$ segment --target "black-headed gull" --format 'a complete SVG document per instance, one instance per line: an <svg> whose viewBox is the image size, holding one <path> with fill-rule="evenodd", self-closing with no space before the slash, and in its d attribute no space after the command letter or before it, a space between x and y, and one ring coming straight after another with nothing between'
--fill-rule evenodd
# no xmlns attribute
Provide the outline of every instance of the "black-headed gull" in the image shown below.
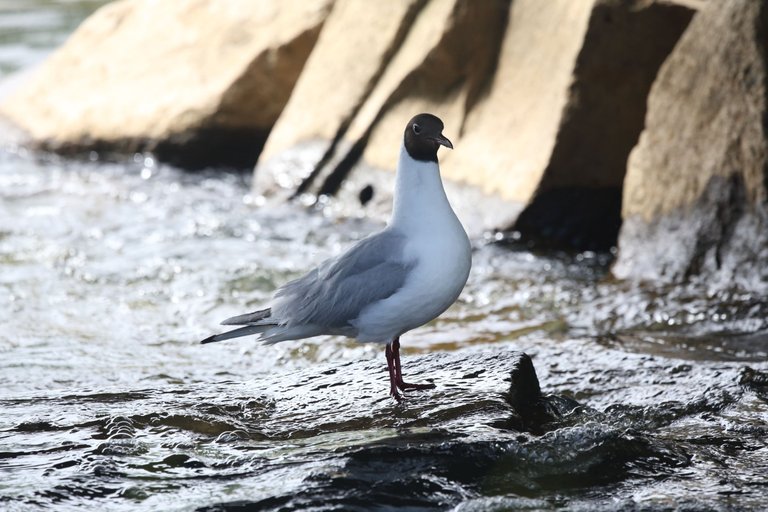
<svg viewBox="0 0 768 512"><path fill-rule="evenodd" d="M414 116L406 125L398 164L392 217L386 228L358 242L346 252L324 262L302 277L286 284L277 290L270 307L224 320L223 325L239 325L243 327L207 338L201 343L210 343L253 334L260 334L259 340L268 344L323 335L342 335L362 341L384 344L390 379L390 394L398 401L401 397L398 390L434 388L434 384L410 384L403 381L399 352L401 335L432 320L442 313L457 299L467 280L471 265L471 246L466 232L449 204L441 181L437 152L440 145L453 149L452 143L442 134L443 122L435 116L427 113Z"/></svg>

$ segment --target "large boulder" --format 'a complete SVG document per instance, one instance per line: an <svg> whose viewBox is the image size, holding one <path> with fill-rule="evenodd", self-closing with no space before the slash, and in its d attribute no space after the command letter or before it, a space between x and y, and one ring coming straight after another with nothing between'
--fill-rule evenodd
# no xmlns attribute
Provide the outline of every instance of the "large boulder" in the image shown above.
<svg viewBox="0 0 768 512"><path fill-rule="evenodd" d="M182 164L205 165L209 163L254 163L261 144L288 100L332 4L332 0L261 0L198 0L194 2L161 2L154 0L122 0L103 7L83 23L63 47L50 58L32 78L7 97L0 108L0 112L26 131L35 144L58 150L104 149L126 151L149 149L170 157L183 156Z"/></svg>
<svg viewBox="0 0 768 512"><path fill-rule="evenodd" d="M643 129L647 97L659 69L687 27L695 11L688 7L665 2L598 0L593 5L578 55L575 59L567 88L567 100L554 120L557 124L555 136L547 138L546 152L539 148L546 160L544 165L527 165L518 171L530 181L517 187L529 195L532 186L536 187L533 198L518 218L514 227L524 239L556 246L578 249L606 250L615 245L621 223L621 195L627 160Z"/></svg>
<svg viewBox="0 0 768 512"><path fill-rule="evenodd" d="M265 152L257 169L256 192L272 194L279 184L293 191L339 195L347 205L375 190L375 204L387 205L392 178L374 173L370 169L392 169L396 161L404 124L415 112L432 111L445 120L447 133L457 149L440 153L443 176L463 186L463 194L453 194L463 217L479 229L509 226L523 207L554 189L609 190L612 242L618 229L620 191L627 156L642 128L646 95L661 64L695 13L692 8L669 2L595 0L584 2L523 0L473 3L465 0L433 0L425 3L413 18L409 30L362 104L348 109L347 124L332 120L332 131L322 134L324 106L291 98L304 106L301 112L282 116L275 127L292 126L297 134L279 139L280 152L310 141L307 132L325 140L309 161L273 166L281 159L274 151ZM329 21L320 41L344 38L344 30L333 31ZM322 90L332 90L338 80L334 76L314 84ZM544 225L523 225L519 228L544 233L557 218ZM314 92L307 87L296 89L296 95ZM573 218L574 211L568 211L564 218ZM591 208L592 200L580 203Z"/></svg>
<svg viewBox="0 0 768 512"><path fill-rule="evenodd" d="M432 105L443 104L439 110L447 125L458 129L463 113L454 109L458 116L446 116L445 111L454 92L463 89L476 96L482 84L491 76L507 12L507 1L471 2L464 0L432 0L425 2L397 2L367 7L367 15L358 14L359 2L350 1L356 8L350 10L342 0L329 19L288 106L270 135L256 171L255 187L259 193L272 194L282 186L291 193L307 191L322 194L335 194L362 150L366 150L365 163L391 169L396 159L404 122L413 115L415 109L409 108L405 119L390 113L395 104L418 93L432 99ZM295 158L288 150L306 147L301 163L290 162L285 166L284 157ZM381 25L386 28L373 37L370 33L370 25ZM340 112L328 113L329 103L341 108ZM369 17L375 18L377 22L360 23ZM396 125L394 138L387 128ZM423 102L414 108L425 109ZM375 128L376 134L370 142L371 133Z"/></svg>
<svg viewBox="0 0 768 512"><path fill-rule="evenodd" d="M619 257L613 270L618 277L672 281L698 276L727 285L735 284L750 289L768 287L768 127L768 86L768 0L732 0L707 7L698 14L661 70L649 96L645 130L630 157L624 186L623 213L624 220L619 243Z"/></svg>
<svg viewBox="0 0 768 512"><path fill-rule="evenodd" d="M642 130L646 97L659 68L687 26L694 12L690 7L664 2L597 0L590 2L516 0L508 6L475 5L469 10L458 2L440 39L421 64L396 87L383 87L391 93L386 102L374 103L375 116L358 117L347 135L353 150L360 141L367 141L361 161L376 168L392 168L405 120L418 110L436 111L446 122L446 133L453 135L456 149L441 156L442 173L448 180L463 184L463 194L454 193L452 198L471 231L508 226L517 219L515 227L528 237L545 238L557 244L586 248L605 248L615 243L620 223L620 195L627 157ZM376 184L367 172L348 175L350 201L367 185ZM498 8L509 9L505 32L500 32L491 20L505 20ZM391 185L378 183L377 190L391 190ZM484 39L474 36L484 26ZM325 183L320 192L335 191ZM580 198L576 201L562 199L563 195ZM342 164L336 171L346 177ZM330 185L338 184L331 174ZM449 194L457 187L448 186Z"/></svg>
<svg viewBox="0 0 768 512"><path fill-rule="evenodd" d="M318 174L317 192L321 194L336 194L344 204L355 204L362 191L374 191L374 200L368 207L369 211L388 212L390 208L393 174L389 172L381 173L380 169L391 170L397 161L405 122L416 113L424 111L434 112L442 118L446 126L445 133L456 143L466 116L493 78L508 12L508 3L504 1L470 2L463 0L433 0L422 9L398 51L345 133L335 155L323 172ZM509 220L511 213L520 209L496 197L482 194L480 187L457 187L468 184L447 167L451 152L442 151L441 156L443 175L449 180L448 193L468 229L475 234L503 219ZM479 185L477 180L468 185Z"/></svg>
<svg viewBox="0 0 768 512"><path fill-rule="evenodd" d="M263 193L276 194L278 181L282 189L294 189L301 186L307 175L333 147L334 142L347 128L374 86L407 33L411 23L423 4L421 0L394 0L382 2L362 2L358 0L337 0L329 16L288 102L274 127L260 156L259 171L256 175L257 187ZM302 165L289 167L290 174L279 172L287 153L294 153L297 146L304 146Z"/></svg>
<svg viewBox="0 0 768 512"><path fill-rule="evenodd" d="M445 160L445 173L479 185L487 192L499 194L512 201L527 203L536 191L542 173L548 162L556 139L563 110L567 104L575 61L582 47L594 1L573 2L568 0L556 0L543 3L535 0L519 0L511 3L508 25L500 51L498 67L485 97L467 116L463 137L457 142L455 150Z"/></svg>

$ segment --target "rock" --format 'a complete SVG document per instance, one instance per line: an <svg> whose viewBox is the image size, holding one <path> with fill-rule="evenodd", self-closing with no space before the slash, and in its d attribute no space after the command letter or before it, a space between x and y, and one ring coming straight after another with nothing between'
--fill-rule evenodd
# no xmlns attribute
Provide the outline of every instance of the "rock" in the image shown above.
<svg viewBox="0 0 768 512"><path fill-rule="evenodd" d="M122 0L105 6L92 15L30 80L3 101L0 112L26 131L35 145L66 152L95 149L126 151L152 150L184 165L204 166L210 163L253 164L263 140L284 107L330 9L333 0L301 1L200 0L196 2L160 2L152 0Z"/></svg>
<svg viewBox="0 0 768 512"><path fill-rule="evenodd" d="M567 100L557 118L551 118L558 126L541 157L548 159L543 166L529 166L519 172L530 177L530 185L521 187L528 195L536 187L533 198L513 226L525 240L573 249L605 251L615 246L621 222L621 194L627 159L643 128L648 93L660 67L690 22L694 11L688 7L662 2L602 0L594 3L567 87ZM504 108L500 103L495 110Z"/></svg>
<svg viewBox="0 0 768 512"><path fill-rule="evenodd" d="M476 426L480 416L486 425L535 430L543 428L541 423L531 421L540 418L529 412L549 399L542 397L537 377L529 356L521 352L506 350L462 350L455 352L445 352L403 356L403 370L406 382L433 381L437 386L434 390L405 392L401 405L388 396L388 380L383 356L371 360L332 365L325 369L316 367L304 370L286 379L275 377L269 383L260 383L263 395L275 398L276 406L268 421L276 426L302 409L302 425L306 432L333 431L339 419L355 422L359 428L371 428L391 418L392 408L407 408L408 414L401 419L413 427L424 426L457 427ZM264 423L261 428L273 428ZM554 420L550 415L545 421Z"/></svg>
<svg viewBox="0 0 768 512"><path fill-rule="evenodd" d="M510 404L517 409L524 409L530 407L541 400L541 394L540 385L531 358L527 354L523 353L517 358L516 362L511 371L511 382L507 397Z"/></svg>
<svg viewBox="0 0 768 512"><path fill-rule="evenodd" d="M673 52L662 67L650 93L645 128L629 159L623 199L623 223L619 243L619 257L613 269L614 274L621 278L673 281L698 276L710 280L713 286L736 286L748 289L768 289L768 166L766 60L768 24L768 1L735 0L724 4L710 4L697 15Z"/></svg>
<svg viewBox="0 0 768 512"><path fill-rule="evenodd" d="M588 196L578 204L607 219L614 244L620 220L620 190L627 156L642 128L646 94L660 65L682 33L694 12L692 8L669 2L594 0L589 2L518 0L511 2L470 2L459 0L431 0L418 11L405 37L359 107L348 106L349 127L335 119L324 133L324 110L302 78L295 94L306 94L306 99L292 98L304 111L286 118L286 125L311 125L300 128L301 137L281 137L263 157L279 161L279 153L313 139L321 141L311 158L297 166L277 166L278 172L260 164L255 185L258 193L273 193L277 182L293 191L338 195L343 203L356 205L361 190L375 191L367 209L388 209L393 179L376 175L372 170L394 168L404 122L418 111L432 111L445 120L447 135L454 141L455 151L440 153L443 176L472 190L468 200L457 199L461 218L477 218L475 233L484 229L509 226L524 206L531 202L534 213L541 202L551 205L550 192ZM564 213L540 226L530 221L517 227L523 231L541 234L563 219L574 219L574 209L561 202L558 206ZM573 240L594 223L581 221L566 236ZM332 75L315 83L322 90L332 89L337 82ZM321 55L318 51L309 62L316 67ZM341 38L325 30L321 39ZM594 201L594 195L606 195L606 200Z"/></svg>
<svg viewBox="0 0 768 512"><path fill-rule="evenodd" d="M326 153L333 148L334 142L348 127L352 119L376 84L392 56L402 42L415 16L424 4L418 0L395 0L383 2L361 2L357 0L337 0L286 106L270 134L260 158L259 167L255 175L257 188L263 193L275 193L279 190L275 178L282 163L275 158L299 145L312 145L307 160L297 169L298 173L284 177L279 187L296 189Z"/></svg>
<svg viewBox="0 0 768 512"><path fill-rule="evenodd" d="M574 2L559 0L543 3L532 0L511 2L508 25L502 44L497 69L486 96L468 115L464 126L465 135L455 144L456 148L446 160L446 173L481 184L485 192L499 194L507 199L524 204L528 202L537 188L540 176L547 163L554 143L561 114L566 104L573 67L583 41L593 2Z"/></svg>
<svg viewBox="0 0 768 512"><path fill-rule="evenodd" d="M541 2L517 0L509 6L509 21L502 40L489 35L485 46L476 45L471 57L461 55L454 46L470 46L465 42L439 45L436 50L460 57L457 62L476 62L477 75L482 76L495 62L480 59L489 52L499 52L495 73L486 84L470 70L452 71L449 57L436 57L437 67L420 66L414 88L401 87L408 96L389 107L376 122L362 156L364 162L378 168L389 168L395 160L403 119L418 110L433 110L445 119L448 134L454 126L456 150L443 153L440 167L445 178L479 188L487 198L475 198L459 209L463 219L475 217L480 204L482 229L505 227L516 219L522 205L529 205L515 227L528 237L547 238L558 244L603 247L614 245L620 224L620 198L626 158L642 130L646 95L660 66L688 24L694 11L688 7L662 2L597 0L593 2ZM469 14L455 30L476 33L471 27L488 25L487 18L500 18L498 11L489 10ZM458 83L467 87L452 86L435 95L435 83ZM562 201L562 195L583 197L580 201ZM489 202L488 196L502 197L507 203ZM359 190L364 183L359 179L350 191ZM488 92L480 98L476 91L485 88ZM565 232L555 232L565 224Z"/></svg>
<svg viewBox="0 0 768 512"><path fill-rule="evenodd" d="M689 489L695 471L697 489L720 489L684 502L683 510L762 509L766 490L748 483L765 481L766 407L739 384L743 363L721 360L695 361L645 355L614 349L598 340L529 337L467 348L450 353L404 354L408 378L436 377L437 389L411 394L400 404L386 397L387 375L383 358L334 362L311 359L260 371L247 365L231 368L232 361L276 355L269 347L220 346L214 355L223 371L183 380L163 374L136 382L128 380L97 391L86 383L52 392L40 388L5 398L4 421L16 444L3 452L5 466L12 465L35 485L10 486L7 501L17 503L92 504L94 498L108 500L126 488L132 496L202 510L355 510L387 508L417 510L502 510L517 509L636 510L638 495L655 497L644 509L665 510L680 504L678 489ZM550 391L578 397L583 402L540 435L497 426L495 421L513 412L505 396L511 380L525 378L523 355L510 349L521 342L537 352L536 366ZM538 503L478 502L492 497L511 500L536 495ZM168 492L158 494L158 478L174 484ZM157 475L142 487L135 474ZM94 467L109 485L94 485ZM765 373L768 363L755 360L754 370ZM39 479L43 467L49 476Z"/></svg>
<svg viewBox="0 0 768 512"><path fill-rule="evenodd" d="M355 119L345 136L351 143L369 137L362 158L369 164L379 168L390 168L400 146L405 122L417 111L433 111L441 117L450 131L458 135L466 114L477 101L480 92L490 81L501 43L508 9L508 2L500 1L476 2L456 0L440 0L429 3L420 14L406 39L383 76ZM442 160L448 162L447 154Z"/></svg>
<svg viewBox="0 0 768 512"><path fill-rule="evenodd" d="M414 95L431 96L433 105L452 102L459 107L457 91L463 91L466 101L473 100L491 74L506 15L506 1L470 2L463 0L432 0L427 2L409 2L395 3L396 8L380 6L368 15L392 20L383 24L388 28L372 41L374 66L353 65L351 75L344 73L352 94L332 101L338 104L344 100L342 116L327 113L324 98L340 96L338 75L343 71L324 70L337 59L349 62L371 59L368 43L346 45L347 39L369 41L370 23L350 24L346 18L355 14L354 9L338 13L335 9L290 103L270 136L256 172L256 192L271 194L276 190L275 184L289 188L289 193L308 191L318 194L335 194L365 148L367 162L390 169L396 161L404 119L389 112L399 101ZM298 166L282 166L279 153L312 141L314 137L316 142L309 157ZM447 116L444 109L438 109L447 125L460 126L461 116ZM411 116L415 107L408 107L405 121ZM353 191L356 198L365 185ZM292 109L292 105L302 105L302 110ZM477 32L483 32L486 36L478 39ZM396 125L394 136L389 128ZM461 109L452 109L459 115Z"/></svg>
<svg viewBox="0 0 768 512"><path fill-rule="evenodd" d="M386 366L382 358L336 365L325 370L316 367L292 374L288 380L275 376L270 383L261 383L262 394L275 398L276 404L269 420L265 418L260 427L276 431L280 422L287 422L301 410L303 434L332 431L341 419L355 424L359 428L372 428L389 420L393 407L408 409L408 415L402 418L402 426L458 429L479 427L479 417L485 426L511 431L540 435L554 428L558 420L580 405L574 399L556 395L542 395L539 382L530 356L519 351L505 350L462 350L455 352L437 352L403 357L403 368L406 382L433 382L437 385L434 390L405 392L402 403L398 404L389 396Z"/></svg>
<svg viewBox="0 0 768 512"><path fill-rule="evenodd" d="M377 204L388 211L393 188L391 174L387 173L385 178L371 178L371 169L392 169L397 161L405 122L417 112L436 113L445 122L445 132L454 141L458 141L468 113L478 103L481 94L493 78L508 14L508 1L475 2L458 0L431 1L417 17L410 32L379 82L344 135L343 151L332 165L317 192L323 194L339 194L341 201L351 202L357 191L374 182L374 189L388 192L376 195ZM470 231L477 233L491 225L510 219L510 211L517 213L519 207L491 199L479 180L467 180L465 174L457 174L450 163L453 154L441 151L441 172L446 179L463 184L462 194L472 194L463 203L459 193L451 194L454 205ZM362 164L358 169L363 172L349 173L360 157ZM466 190L466 185L474 186L475 190ZM499 208L485 208L493 203Z"/></svg>

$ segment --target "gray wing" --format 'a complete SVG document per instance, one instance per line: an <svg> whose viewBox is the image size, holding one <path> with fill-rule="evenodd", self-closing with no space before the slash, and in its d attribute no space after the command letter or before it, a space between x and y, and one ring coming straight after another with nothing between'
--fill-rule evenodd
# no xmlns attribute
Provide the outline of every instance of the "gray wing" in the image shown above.
<svg viewBox="0 0 768 512"><path fill-rule="evenodd" d="M221 325L244 325L256 323L268 324L271 314L271 308L265 308L267 309L258 310L253 312L231 317L221 322Z"/></svg>
<svg viewBox="0 0 768 512"><path fill-rule="evenodd" d="M312 324L333 329L349 327L349 322L357 318L362 310L369 305L389 297L402 287L414 263L404 260L403 251L406 237L395 231L387 229L362 240L341 256L327 261L304 276L281 287L275 295L276 300L272 308L273 317L283 325L305 325Z"/></svg>

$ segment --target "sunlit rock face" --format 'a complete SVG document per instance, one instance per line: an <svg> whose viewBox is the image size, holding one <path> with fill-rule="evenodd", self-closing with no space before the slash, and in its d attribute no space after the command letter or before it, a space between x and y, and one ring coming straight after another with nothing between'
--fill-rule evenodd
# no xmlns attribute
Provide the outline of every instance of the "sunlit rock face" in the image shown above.
<svg viewBox="0 0 768 512"><path fill-rule="evenodd" d="M406 2L376 13L401 25L399 31L384 32L383 41L373 38L375 65L362 74L355 61L368 55L355 46L338 50L338 43L355 32L341 17L351 10L338 3L286 109L277 122L256 169L255 191L272 196L283 186L287 191L337 195L343 203L355 204L361 190L372 187L375 192L369 209L390 204L391 177L376 175L371 169L392 169L396 161L404 122L416 112L429 111L441 116L456 150L441 153L442 176L463 186L470 199L455 194L460 215L482 229L509 227L522 208L550 190L583 189L590 198L577 204L587 211L597 204L606 218L608 245L615 243L620 217L620 193L627 156L642 128L647 93L659 67L686 27L694 11L691 7L669 2L595 0L586 2L529 0L478 2L435 0L413 4ZM551 231L552 223L575 217L570 210L560 216L522 225L534 236ZM283 161L295 147L311 148L314 157L289 169ZM341 101L334 94L352 88L338 77L359 82L344 99L343 112L328 116L328 103ZM324 71L339 54L351 61L352 75ZM582 222L564 242L605 235L589 233L590 223ZM589 191L609 194L615 200L595 202Z"/></svg>
<svg viewBox="0 0 768 512"><path fill-rule="evenodd" d="M627 159L643 128L648 93L660 67L679 39L694 14L690 8L669 3L598 1L593 4L576 56L568 70L567 87L563 87L565 103L552 120L557 123L556 134L550 140L537 165L520 169L519 174L528 175L535 192L523 186L516 187L534 196L517 220L515 226L524 239L555 246L578 249L606 250L615 245L621 223L620 212L622 188Z"/></svg>
<svg viewBox="0 0 768 512"><path fill-rule="evenodd" d="M383 2L361 2L357 0L337 0L329 16L288 102L271 132L260 158L260 166L263 171L256 174L257 187L262 193L275 194L282 190L290 190L300 185L308 173L330 148L338 134L344 133L354 116L373 89L407 33L412 20L424 3L419 0L395 0ZM303 165L286 176L280 175L280 164L272 161L302 143L315 142Z"/></svg>
<svg viewBox="0 0 768 512"><path fill-rule="evenodd" d="M702 10L662 68L649 97L646 127L629 160L624 190L623 215L625 219L620 238L620 256L613 273L621 277L674 280L700 275L725 284L737 284L750 289L768 287L768 211L766 207L768 175L766 36L768 29L768 1L737 0Z"/></svg>
<svg viewBox="0 0 768 512"><path fill-rule="evenodd" d="M122 0L103 7L81 25L68 42L43 64L39 71L1 104L0 112L27 131L34 142L57 150L104 149L122 151L149 149L193 166L254 162L261 143L284 107L330 9L332 0L302 1L204 0L192 3L145 0Z"/></svg>

